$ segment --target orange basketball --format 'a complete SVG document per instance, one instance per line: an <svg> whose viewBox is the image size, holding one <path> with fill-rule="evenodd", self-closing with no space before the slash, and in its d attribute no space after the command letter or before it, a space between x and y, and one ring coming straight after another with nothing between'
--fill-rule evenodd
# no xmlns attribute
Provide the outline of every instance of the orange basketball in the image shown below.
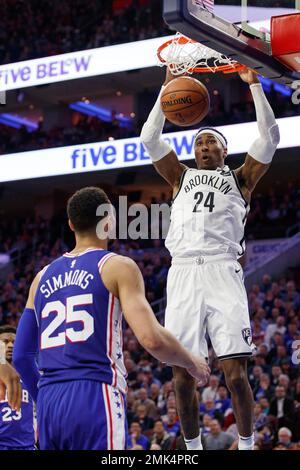
<svg viewBox="0 0 300 470"><path fill-rule="evenodd" d="M199 81L191 77L186 76L173 79L172 81L167 84L162 93L161 98L161 107L166 118L171 122L182 127L194 125L201 121L208 114L210 106L210 98L207 88Z"/></svg>

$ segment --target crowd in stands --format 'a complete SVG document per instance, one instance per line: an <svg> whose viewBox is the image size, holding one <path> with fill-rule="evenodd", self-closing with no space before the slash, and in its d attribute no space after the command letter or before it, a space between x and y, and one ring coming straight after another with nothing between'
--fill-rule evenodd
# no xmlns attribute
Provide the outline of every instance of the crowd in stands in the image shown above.
<svg viewBox="0 0 300 470"><path fill-rule="evenodd" d="M43 124L41 121L37 130L30 132L25 126L17 130L0 124L0 154L11 153L72 145L76 145L93 142L107 141L110 138L119 139L133 137L137 136L137 130L133 122L129 128L120 127L118 121L106 122L102 121L94 117L89 117L81 115L75 126L71 124L67 127L61 127L57 126L48 131L43 130Z"/></svg>
<svg viewBox="0 0 300 470"><path fill-rule="evenodd" d="M75 112L68 126L58 126L46 131L43 126L43 121L40 121L37 129L33 131L29 131L25 126L18 130L2 124L0 124L0 154L14 153L19 152L72 145L78 145L86 143L106 141L112 138L116 140L126 138L139 136L144 123L137 118L132 119L124 128L116 118L109 122L105 122L96 117L86 116ZM211 93L211 108L207 117L201 122L201 126L214 126L234 124L244 122L256 121L255 109L252 102L248 101L233 103L228 113L225 109L223 97L219 93L216 97ZM290 98L284 97L272 88L270 93L266 93L277 118L289 117L300 114L300 105L294 105ZM165 128L165 132L171 132L181 130L168 121L166 121ZM196 129L199 125L192 127Z"/></svg>
<svg viewBox="0 0 300 470"><path fill-rule="evenodd" d="M67 222L64 214L47 221L40 217L34 219L4 220L0 220L0 253L8 254L12 262L13 270L1 265L0 258L0 268L8 270L0 272L0 323L8 323L12 326L16 326L24 308L30 285L36 273L58 256L67 251L73 244L72 236L67 229ZM110 246L111 250L122 255L131 257L137 262L144 278L147 297L150 303L164 297L166 278L170 263L170 258L167 251L163 246L163 240L147 240L143 243L136 241L125 241L113 240Z"/></svg>
<svg viewBox="0 0 300 470"><path fill-rule="evenodd" d="M1 28L0 35L0 65L20 61L59 54L81 50L146 39L171 34L162 18L162 0L75 0L62 2L58 0L32 0L28 2L24 0L1 0L1 16L6 28ZM250 6L277 7L283 7L283 2L276 2L272 0L252 0L248 2ZM216 4L233 5L241 6L241 0L224 0ZM284 7L295 8L295 2L291 0L285 0Z"/></svg>
<svg viewBox="0 0 300 470"><path fill-rule="evenodd" d="M300 191L297 186L290 182L283 188L280 182L274 182L272 189L271 187L268 192L263 195L259 193L255 193L251 201L251 210L248 217L246 227L246 235L248 239L259 239L278 238L286 236L287 228L292 227L300 222ZM297 232L293 232L289 235L293 235Z"/></svg>
<svg viewBox="0 0 300 470"><path fill-rule="evenodd" d="M1 13L2 21L5 27L0 29L0 65L20 61L75 51L146 39L171 34L162 18L162 0L75 0L62 2L58 0L32 0L28 2L24 0L1 0ZM272 0L251 0L249 6L282 7L282 2L276 2ZM222 5L241 5L240 0L223 0ZM291 0L286 0L284 6L295 8L295 2Z"/></svg>
<svg viewBox="0 0 300 470"><path fill-rule="evenodd" d="M249 362L249 377L255 400L255 449L300 450L300 354L296 355L293 349L294 341L300 340L300 289L293 278L272 279L266 274L258 285L253 285L248 294L254 344L258 350ZM131 330L124 325L124 357L128 375L128 400L129 444L132 449L184 449L177 409L171 369L155 360L139 346ZM40 217L12 222L2 218L0 222L0 253L9 253L16 258L12 268L4 277L0 271L0 324L16 326L22 313L30 284L36 272L72 246L61 228L65 221L64 217L58 216L49 222ZM237 449L237 430L230 397L220 364L210 348L209 358L212 373L209 383L206 387L199 389L199 413L203 444L206 449ZM154 240L145 249L139 241L128 242L115 240L111 247L112 251L133 257L139 265L144 277L147 299L152 302L163 296L170 259L160 240Z"/></svg>
<svg viewBox="0 0 300 470"><path fill-rule="evenodd" d="M253 340L257 350L254 356L249 362L249 378L255 401L254 410L255 450L300 450L300 368L296 361L292 362L293 342L300 339L300 292L294 281L283 278L274 281L266 274L259 285L254 285L249 292L249 307L252 320ZM170 369L158 363L140 348L130 329L126 329L124 333L125 362L128 373L128 417L130 436L129 446L134 450L143 449L159 450L184 449ZM199 414L204 448L208 450L236 450L238 436L229 393L225 383L220 363L210 350L210 359L212 374L206 387L199 389Z"/></svg>
<svg viewBox="0 0 300 470"><path fill-rule="evenodd" d="M0 29L0 65L20 61L87 49L140 40L170 34L162 18L162 2L158 0L76 0L69 1L51 0L33 0L29 2L25 0L1 0L1 18L5 28Z"/></svg>

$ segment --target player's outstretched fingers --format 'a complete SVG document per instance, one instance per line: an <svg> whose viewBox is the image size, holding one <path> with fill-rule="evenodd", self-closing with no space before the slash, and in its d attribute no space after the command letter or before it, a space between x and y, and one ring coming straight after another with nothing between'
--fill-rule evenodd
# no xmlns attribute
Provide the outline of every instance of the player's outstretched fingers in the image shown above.
<svg viewBox="0 0 300 470"><path fill-rule="evenodd" d="M210 373L208 373L200 380L199 380L197 385L200 387L201 387L205 386L208 382L209 381Z"/></svg>
<svg viewBox="0 0 300 470"><path fill-rule="evenodd" d="M197 357L193 355L192 354L194 364L192 367L187 369L190 375L191 375L198 381L196 382L200 382L205 385L207 382L209 378L210 373L210 369L204 358Z"/></svg>

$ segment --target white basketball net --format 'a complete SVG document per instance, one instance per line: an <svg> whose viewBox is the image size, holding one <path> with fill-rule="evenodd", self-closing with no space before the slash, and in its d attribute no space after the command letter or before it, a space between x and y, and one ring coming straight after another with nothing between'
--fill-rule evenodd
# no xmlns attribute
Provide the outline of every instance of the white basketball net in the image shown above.
<svg viewBox="0 0 300 470"><path fill-rule="evenodd" d="M165 62L159 64L160 66L167 65L173 75L181 75L184 73L188 73L192 74L195 67L206 67L211 72L215 73L217 71L213 68L222 65L234 66L237 62L224 55L197 42L192 42L189 38L185 38L189 41L185 44L179 43L179 38L184 36L178 32L170 45L161 51L161 55Z"/></svg>

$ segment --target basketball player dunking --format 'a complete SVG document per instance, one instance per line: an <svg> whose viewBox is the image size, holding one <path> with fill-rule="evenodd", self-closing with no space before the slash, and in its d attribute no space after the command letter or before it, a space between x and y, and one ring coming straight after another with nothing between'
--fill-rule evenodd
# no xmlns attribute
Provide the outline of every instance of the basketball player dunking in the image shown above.
<svg viewBox="0 0 300 470"><path fill-rule="evenodd" d="M243 271L237 260L244 252L244 226L248 212L251 194L259 180L268 170L279 141L279 130L272 111L257 77L251 70L240 71L241 80L249 84L256 109L259 136L250 148L243 165L232 172L223 162L227 156L227 139L214 128L201 128L196 135L194 148L197 170L191 169L180 163L174 151L161 137L165 119L161 110L159 97L142 130L141 139L159 174L172 186L174 199L170 226L166 244L172 256L172 265L168 275L165 325L192 353L207 357L206 333L208 333L217 357L221 360L227 385L230 391L239 434L239 450L251 450L254 446L253 423L253 395L247 379L247 359L252 353L252 344L247 298L243 282ZM188 449L202 449L199 427L196 381L188 375L184 368L174 366L173 371L179 414L186 443ZM168 71L164 85L174 77Z"/></svg>
<svg viewBox="0 0 300 470"><path fill-rule="evenodd" d="M120 450L125 448L126 415L125 403L126 375L122 350L122 308L125 318L143 347L160 360L185 368L198 380L206 382L209 375L209 369L204 358L193 356L166 330L157 321L145 297L143 280L137 265L128 258L111 253L107 249L108 240L97 237L99 224L108 225L107 218L96 217L97 207L110 202L107 196L100 188L84 188L75 193L68 202L68 213L71 229L75 232L76 244L75 249L52 262L37 275L31 287L27 304L19 324L14 351L13 361L23 380L37 404L37 414L40 449L75 450ZM36 363L37 351L40 376Z"/></svg>

